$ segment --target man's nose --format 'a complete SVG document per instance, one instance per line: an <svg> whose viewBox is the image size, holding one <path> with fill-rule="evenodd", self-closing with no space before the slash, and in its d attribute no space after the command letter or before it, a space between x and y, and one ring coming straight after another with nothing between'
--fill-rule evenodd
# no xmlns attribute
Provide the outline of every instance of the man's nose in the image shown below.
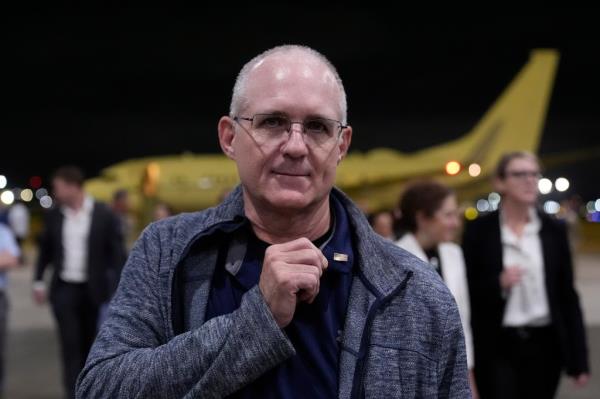
<svg viewBox="0 0 600 399"><path fill-rule="evenodd" d="M290 124L290 128L287 139L282 148L282 151L286 154L292 157L300 157L304 156L308 153L308 149L305 140L302 123L294 122Z"/></svg>

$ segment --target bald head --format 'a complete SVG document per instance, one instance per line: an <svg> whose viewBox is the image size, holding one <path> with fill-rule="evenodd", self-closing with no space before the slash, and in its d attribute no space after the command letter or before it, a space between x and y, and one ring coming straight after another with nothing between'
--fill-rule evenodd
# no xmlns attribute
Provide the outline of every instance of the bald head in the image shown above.
<svg viewBox="0 0 600 399"><path fill-rule="evenodd" d="M299 81L306 79L318 82L324 86L330 86L338 93L339 103L337 107L342 123L345 124L347 119L347 107L345 91L341 80L335 68L327 58L320 53L308 47L295 45L285 45L270 49L257 56L244 65L237 78L234 86L230 110L230 116L239 115L248 104L251 99L252 85L256 76L268 74L274 82L289 79L295 79ZM261 79L260 85L264 85L265 80Z"/></svg>

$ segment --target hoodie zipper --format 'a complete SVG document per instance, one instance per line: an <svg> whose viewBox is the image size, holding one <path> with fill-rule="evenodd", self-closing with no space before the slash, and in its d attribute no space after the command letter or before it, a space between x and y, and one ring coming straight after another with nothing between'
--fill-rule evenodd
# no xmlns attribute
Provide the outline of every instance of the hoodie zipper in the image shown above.
<svg viewBox="0 0 600 399"><path fill-rule="evenodd" d="M364 285L378 297L369 310L361 339L358 355L357 363L355 369L351 394L351 399L362 399L364 395L365 361L368 355L372 324L377 312L385 306L405 289L408 282L414 273L410 270L398 287L385 297L378 296L378 291L371 284L361 272L359 275Z"/></svg>
<svg viewBox="0 0 600 399"><path fill-rule="evenodd" d="M229 233L236 230L245 223L243 219L238 221L236 218L217 223L197 233L189 240L175 263L175 265L170 283L171 289L170 302L169 306L171 307L170 326L172 335L176 335L182 332L181 330L181 315L175 315L175 312L179 311L177 304L180 300L178 291L176 285L180 271L180 265L188 254L194 244L200 239L211 235L218 231Z"/></svg>

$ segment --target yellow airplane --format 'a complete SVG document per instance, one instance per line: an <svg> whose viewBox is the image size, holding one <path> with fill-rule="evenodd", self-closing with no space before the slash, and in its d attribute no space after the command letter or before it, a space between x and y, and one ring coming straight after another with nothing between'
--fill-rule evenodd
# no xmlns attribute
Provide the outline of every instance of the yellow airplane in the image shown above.
<svg viewBox="0 0 600 399"><path fill-rule="evenodd" d="M490 191L489 182L494 167L504 152L515 150L525 150L537 153L559 58L558 52L550 49L532 50L529 61L471 131L458 139L409 154L402 153L388 148L379 148L364 153L352 151L341 164L337 172L336 185L348 194L367 211L394 208L405 182L417 178L435 178L455 188L462 199L471 199ZM202 209L217 204L224 194L239 182L235 163L223 155L211 154L186 154L178 156L149 157L124 161L104 169L99 177L86 181L86 190L100 200L109 201L116 189L127 189L131 196L133 208L139 211L158 201L167 203L177 211L190 211Z"/></svg>

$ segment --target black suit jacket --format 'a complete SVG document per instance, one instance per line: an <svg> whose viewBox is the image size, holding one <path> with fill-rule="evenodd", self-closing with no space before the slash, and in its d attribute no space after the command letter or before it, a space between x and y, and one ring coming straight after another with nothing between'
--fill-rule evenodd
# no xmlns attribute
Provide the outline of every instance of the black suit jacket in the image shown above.
<svg viewBox="0 0 600 399"><path fill-rule="evenodd" d="M88 287L91 297L95 303L99 305L109 300L115 290L126 255L122 234L117 216L104 204L94 201L88 240L87 267ZM55 269L52 279L51 296L63 266L64 253L63 252L62 233L64 218L61 208L57 207L47 213L43 232L40 237L39 254L35 274L35 281L41 281L45 270L50 263Z"/></svg>
<svg viewBox="0 0 600 399"><path fill-rule="evenodd" d="M491 354L498 341L504 315L505 301L502 295L499 279L503 266L503 251L501 240L499 214L497 211L474 220L466 225L463 241L463 248L467 270L471 304L471 314L476 368L478 364L483 365L492 358ZM539 212L541 223L540 235L543 253L546 288L553 327L556 331L560 344L560 355L568 375L575 375L589 371L589 367L585 331L578 296L574 287L571 254L565 224Z"/></svg>

